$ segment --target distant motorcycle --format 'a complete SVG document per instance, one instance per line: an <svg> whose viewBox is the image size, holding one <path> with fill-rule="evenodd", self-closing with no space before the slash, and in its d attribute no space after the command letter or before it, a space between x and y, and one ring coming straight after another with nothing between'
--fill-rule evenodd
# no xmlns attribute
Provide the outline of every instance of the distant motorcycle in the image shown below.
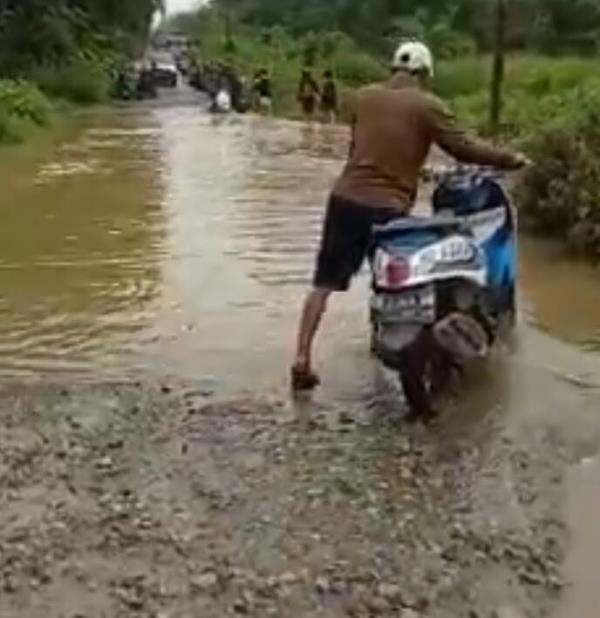
<svg viewBox="0 0 600 618"><path fill-rule="evenodd" d="M179 75L177 67L175 63L171 61L168 62L164 61L163 62L155 63L152 69L152 77L157 88L177 88L179 81Z"/></svg>
<svg viewBox="0 0 600 618"><path fill-rule="evenodd" d="M433 214L431 218L408 217L374 229L371 255L372 285L371 308L372 350L385 366L398 372L413 419L429 420L436 415L435 398L445 390L454 375L473 359L485 359L503 324L513 325L516 313L516 295L517 257L515 216L509 200L493 173L474 168L460 167L434 174Z"/></svg>
<svg viewBox="0 0 600 618"><path fill-rule="evenodd" d="M152 70L142 69L139 75L136 87L136 100L155 99L158 97L157 85L154 78L154 74Z"/></svg>
<svg viewBox="0 0 600 618"><path fill-rule="evenodd" d="M112 87L111 96L115 99L123 101L133 101L136 97L136 77L131 70L124 68L118 72Z"/></svg>
<svg viewBox="0 0 600 618"><path fill-rule="evenodd" d="M222 89L217 92L212 101L210 107L210 112L215 113L225 114L230 113L233 109L231 96L226 89Z"/></svg>

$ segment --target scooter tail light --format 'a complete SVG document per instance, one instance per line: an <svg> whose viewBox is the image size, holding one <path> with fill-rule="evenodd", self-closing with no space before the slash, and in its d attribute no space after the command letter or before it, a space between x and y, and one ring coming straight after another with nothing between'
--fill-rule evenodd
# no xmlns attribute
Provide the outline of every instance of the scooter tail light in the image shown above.
<svg viewBox="0 0 600 618"><path fill-rule="evenodd" d="M409 261L402 257L396 256L392 256L382 251L378 256L377 271L377 283L382 287L392 289L402 287L410 278L411 274L411 270Z"/></svg>

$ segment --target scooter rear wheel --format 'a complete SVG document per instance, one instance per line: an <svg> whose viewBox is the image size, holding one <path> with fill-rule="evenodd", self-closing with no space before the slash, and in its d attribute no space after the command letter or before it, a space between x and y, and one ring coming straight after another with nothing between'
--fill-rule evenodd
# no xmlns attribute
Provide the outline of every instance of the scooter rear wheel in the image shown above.
<svg viewBox="0 0 600 618"><path fill-rule="evenodd" d="M452 367L437 344L431 331L427 330L422 332L416 340L401 353L399 375L409 409L408 420L429 422L438 416L434 403L435 397L446 387L452 371Z"/></svg>

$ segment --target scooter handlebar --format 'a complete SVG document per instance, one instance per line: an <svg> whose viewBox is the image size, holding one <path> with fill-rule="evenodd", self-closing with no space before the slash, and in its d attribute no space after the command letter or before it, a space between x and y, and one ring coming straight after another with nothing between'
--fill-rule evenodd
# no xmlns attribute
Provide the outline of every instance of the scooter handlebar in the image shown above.
<svg viewBox="0 0 600 618"><path fill-rule="evenodd" d="M431 182L438 183L447 177L459 175L478 175L493 179L500 179L504 177L507 172L493 167L467 164L456 164L446 165L425 166L422 170L420 175L423 182Z"/></svg>

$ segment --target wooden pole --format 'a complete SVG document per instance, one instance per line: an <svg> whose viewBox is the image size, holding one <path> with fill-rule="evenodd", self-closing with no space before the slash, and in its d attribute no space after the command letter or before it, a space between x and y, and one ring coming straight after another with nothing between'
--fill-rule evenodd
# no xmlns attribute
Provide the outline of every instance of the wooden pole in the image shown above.
<svg viewBox="0 0 600 618"><path fill-rule="evenodd" d="M491 88L490 109L490 129L493 136L497 135L499 131L501 122L503 98L503 88L505 73L505 43L507 12L506 0L496 0L495 11L494 36L493 65Z"/></svg>
<svg viewBox="0 0 600 618"><path fill-rule="evenodd" d="M220 3L222 6L222 15L224 27L225 48L228 52L231 51L234 45L233 38L234 38L233 31L233 10L230 2L224 0Z"/></svg>
<svg viewBox="0 0 600 618"><path fill-rule="evenodd" d="M225 15L225 31L226 43L229 48L232 45L233 39L233 30L231 9L227 8Z"/></svg>

